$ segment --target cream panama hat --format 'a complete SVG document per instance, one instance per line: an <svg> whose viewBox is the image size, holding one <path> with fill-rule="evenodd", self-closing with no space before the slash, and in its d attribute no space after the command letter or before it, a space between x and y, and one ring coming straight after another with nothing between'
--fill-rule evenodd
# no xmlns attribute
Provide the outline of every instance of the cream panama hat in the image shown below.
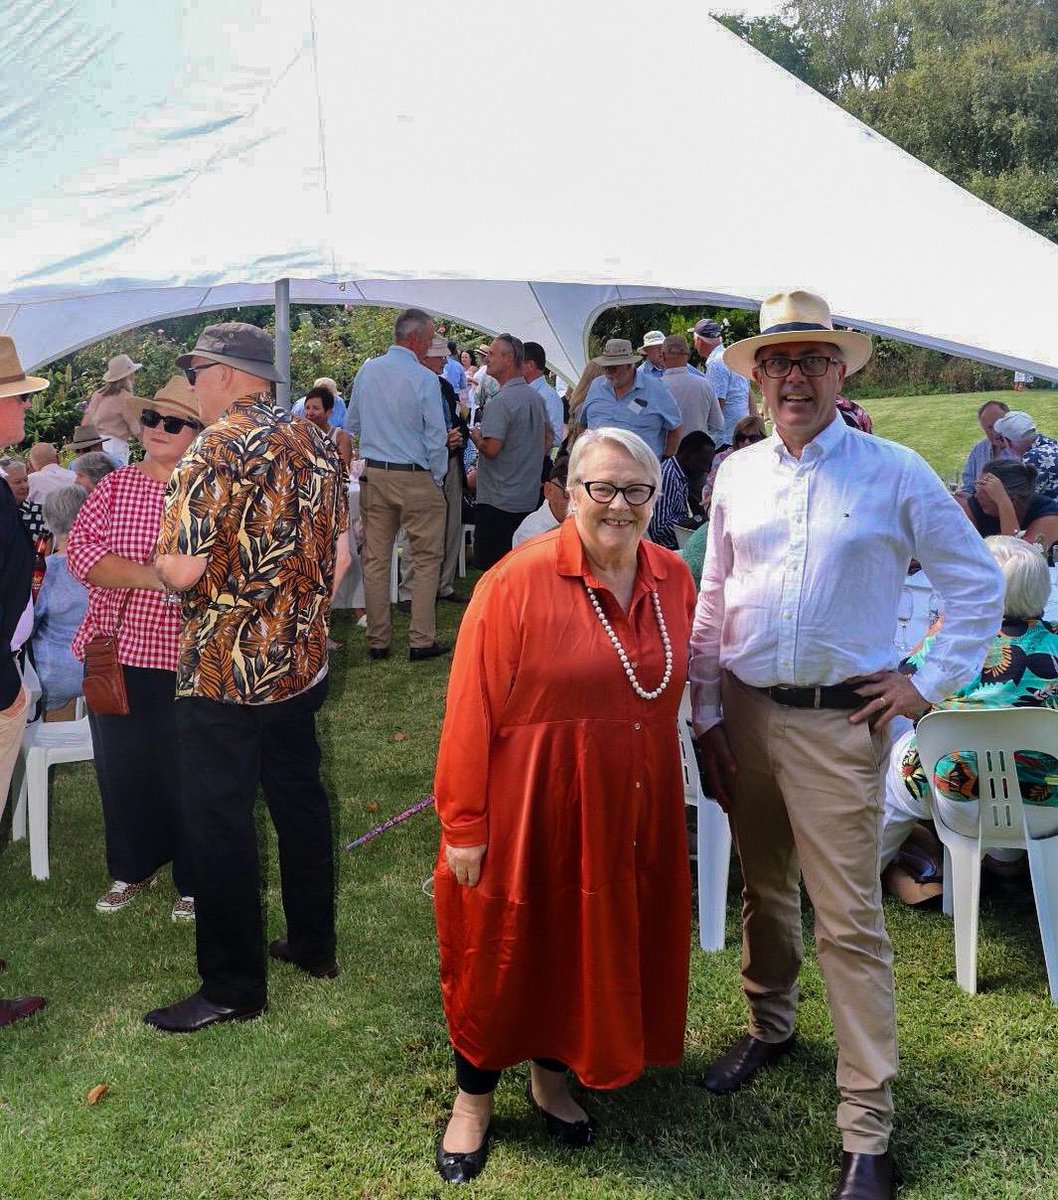
<svg viewBox="0 0 1058 1200"><path fill-rule="evenodd" d="M50 386L49 381L43 378L26 375L23 369L16 350L14 340L9 336L0 336L0 399L24 395L44 390Z"/></svg>
<svg viewBox="0 0 1058 1200"><path fill-rule="evenodd" d="M760 334L737 342L727 347L723 354L724 364L746 378L752 378L758 351L769 345L803 341L824 342L836 345L844 354L847 376L863 368L871 356L874 347L870 337L858 332L834 329L829 307L822 297L806 291L794 290L771 295L762 302L760 313Z"/></svg>
<svg viewBox="0 0 1058 1200"><path fill-rule="evenodd" d="M602 354L590 360L597 365L603 367L626 365L638 365L639 357L633 350L630 340L614 338L607 341L604 346Z"/></svg>
<svg viewBox="0 0 1058 1200"><path fill-rule="evenodd" d="M639 354L643 354L645 350L651 347L659 347L663 345L665 339L665 335L662 331L656 330L646 332L643 338L643 342L638 351Z"/></svg>
<svg viewBox="0 0 1058 1200"><path fill-rule="evenodd" d="M180 375L174 375L164 386L157 391L152 399L130 397L125 406L130 420L134 425L140 423L140 418L144 409L151 408L164 415L173 415L201 422L199 403L186 379Z"/></svg>

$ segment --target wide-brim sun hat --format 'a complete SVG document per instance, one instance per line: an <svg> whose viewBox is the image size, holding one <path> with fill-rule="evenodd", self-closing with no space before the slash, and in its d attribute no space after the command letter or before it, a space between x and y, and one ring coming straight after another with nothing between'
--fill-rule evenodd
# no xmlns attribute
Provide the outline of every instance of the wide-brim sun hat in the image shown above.
<svg viewBox="0 0 1058 1200"><path fill-rule="evenodd" d="M836 345L845 359L847 377L860 369L870 360L874 344L868 335L854 331L835 329L827 302L816 294L801 290L775 293L763 300L760 311L761 334L733 343L723 353L724 364L746 378L752 378L757 353L766 346L796 342L822 342Z"/></svg>
<svg viewBox="0 0 1058 1200"><path fill-rule="evenodd" d="M655 347L661 347L665 340L665 335L662 331L656 330L645 332L642 345L638 349L638 354L643 354L648 348Z"/></svg>
<svg viewBox="0 0 1058 1200"><path fill-rule="evenodd" d="M127 378L142 368L143 364L134 362L128 354L121 354L110 359L106 372L101 380L105 384L114 383Z"/></svg>
<svg viewBox="0 0 1058 1200"><path fill-rule="evenodd" d="M44 390L50 386L49 381L44 378L26 375L19 359L14 341L10 336L4 335L0 337L0 399L29 394Z"/></svg>
<svg viewBox="0 0 1058 1200"><path fill-rule="evenodd" d="M424 358L438 358L447 359L448 355L448 348L446 339L438 334L435 334L428 349L424 355Z"/></svg>
<svg viewBox="0 0 1058 1200"><path fill-rule="evenodd" d="M641 357L633 351L631 341L624 339L610 339L605 343L602 353L591 360L595 364L604 368L612 366L629 365L638 365Z"/></svg>
<svg viewBox="0 0 1058 1200"><path fill-rule="evenodd" d="M274 340L262 329L244 322L226 322L206 327L200 334L193 349L177 358L176 366L183 369L193 366L193 359L199 358L229 366L262 379L281 383L285 381L274 366Z"/></svg>
<svg viewBox="0 0 1058 1200"><path fill-rule="evenodd" d="M85 450L92 446L101 445L105 436L99 431L95 425L90 424L81 424L76 427L72 438L66 445L66 449L79 450Z"/></svg>
<svg viewBox="0 0 1058 1200"><path fill-rule="evenodd" d="M141 415L144 409L151 408L164 415L174 415L201 422L199 403L186 379L179 375L175 375L149 399L130 397L126 402L126 408L130 421L134 424L139 424Z"/></svg>

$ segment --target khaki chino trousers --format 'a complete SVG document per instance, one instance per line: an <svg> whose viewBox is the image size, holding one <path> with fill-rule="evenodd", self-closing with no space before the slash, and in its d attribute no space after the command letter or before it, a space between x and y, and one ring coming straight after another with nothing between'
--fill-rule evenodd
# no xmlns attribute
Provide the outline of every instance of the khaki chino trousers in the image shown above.
<svg viewBox="0 0 1058 1200"><path fill-rule="evenodd" d="M866 725L850 725L847 710L788 708L724 671L722 686L724 724L738 767L731 819L744 876L742 981L749 1008L749 1033L770 1044L787 1039L794 1031L802 948L799 876L803 879L815 912L815 939L838 1048L836 1079L840 1095L837 1121L846 1151L873 1154L885 1152L892 1126L890 1083L898 1067L891 949L884 923L879 868L884 776L889 744L888 733L871 734Z"/></svg>
<svg viewBox="0 0 1058 1200"><path fill-rule="evenodd" d="M435 603L443 554L446 510L444 493L428 471L388 471L368 466L361 480L361 514L363 525L362 557L367 625L367 641L370 648L379 649L389 646L392 631L390 605L390 568L393 546L399 529L403 527L415 566L412 588L409 645L414 648L428 647L436 641Z"/></svg>

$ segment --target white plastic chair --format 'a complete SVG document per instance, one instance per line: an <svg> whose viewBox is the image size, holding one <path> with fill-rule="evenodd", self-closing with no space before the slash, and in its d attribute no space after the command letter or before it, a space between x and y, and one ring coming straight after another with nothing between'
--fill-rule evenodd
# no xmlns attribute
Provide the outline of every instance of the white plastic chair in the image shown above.
<svg viewBox="0 0 1058 1200"><path fill-rule="evenodd" d="M46 880L50 873L48 838L49 790L49 770L55 764L93 760L94 752L88 718L85 714L83 697L78 699L76 720L45 723L42 719L32 723L25 730L22 747L23 775L12 819L12 840L21 840L27 834L27 812L32 877Z"/></svg>
<svg viewBox="0 0 1058 1200"><path fill-rule="evenodd" d="M732 840L727 816L715 800L704 795L695 755L689 687L685 687L678 718L679 741L683 772L685 804L697 808L698 911L701 949L714 952L723 949L724 943L727 892Z"/></svg>
<svg viewBox="0 0 1058 1200"><path fill-rule="evenodd" d="M1058 1003L1058 809L1023 803L1014 760L1015 752L1040 751L1058 758L1058 711L1026 708L976 711L947 711L930 713L919 722L916 733L919 756L930 787L934 822L945 852L943 911L954 916L957 984L968 992L976 992L981 858L990 847L1026 848L1052 1002ZM954 751L975 753L979 785L978 820L973 831L973 809L967 811L965 829L953 829L952 803L940 806L933 786L936 763Z"/></svg>

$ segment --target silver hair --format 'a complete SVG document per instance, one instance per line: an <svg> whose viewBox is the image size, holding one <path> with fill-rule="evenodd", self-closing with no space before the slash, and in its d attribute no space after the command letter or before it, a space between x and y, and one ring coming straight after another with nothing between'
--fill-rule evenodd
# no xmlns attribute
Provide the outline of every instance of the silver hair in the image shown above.
<svg viewBox="0 0 1058 1200"><path fill-rule="evenodd" d="M396 319L394 327L394 341L399 344L404 342L410 337L424 334L427 327L433 328L433 318L424 310L416 308L410 308L401 312Z"/></svg>
<svg viewBox="0 0 1058 1200"><path fill-rule="evenodd" d="M49 530L56 536L68 534L88 493L80 485L73 484L47 493L41 501L44 520Z"/></svg>
<svg viewBox="0 0 1058 1200"><path fill-rule="evenodd" d="M80 471L95 483L99 482L103 477L116 469L116 464L110 456L101 451L91 451L81 455L71 463L71 470Z"/></svg>
<svg viewBox="0 0 1058 1200"><path fill-rule="evenodd" d="M494 340L502 342L508 346L512 355L514 366L519 369L524 365L525 359L524 343L517 337L509 333L501 333L496 335Z"/></svg>
<svg viewBox="0 0 1058 1200"><path fill-rule="evenodd" d="M1036 545L1012 536L994 535L985 539L985 543L1002 573L1005 581L1004 615L1016 619L1040 618L1049 599L1051 588L1050 574L1044 552Z"/></svg>
<svg viewBox="0 0 1058 1200"><path fill-rule="evenodd" d="M580 472L580 465L587 452L593 447L602 444L614 445L628 453L643 470L646 476L645 481L656 487L655 500L661 485L661 470L658 458L644 440L632 431L616 427L600 427L583 431L574 443L569 459L568 474L569 487L584 482ZM575 511L575 506L571 500L571 511Z"/></svg>

